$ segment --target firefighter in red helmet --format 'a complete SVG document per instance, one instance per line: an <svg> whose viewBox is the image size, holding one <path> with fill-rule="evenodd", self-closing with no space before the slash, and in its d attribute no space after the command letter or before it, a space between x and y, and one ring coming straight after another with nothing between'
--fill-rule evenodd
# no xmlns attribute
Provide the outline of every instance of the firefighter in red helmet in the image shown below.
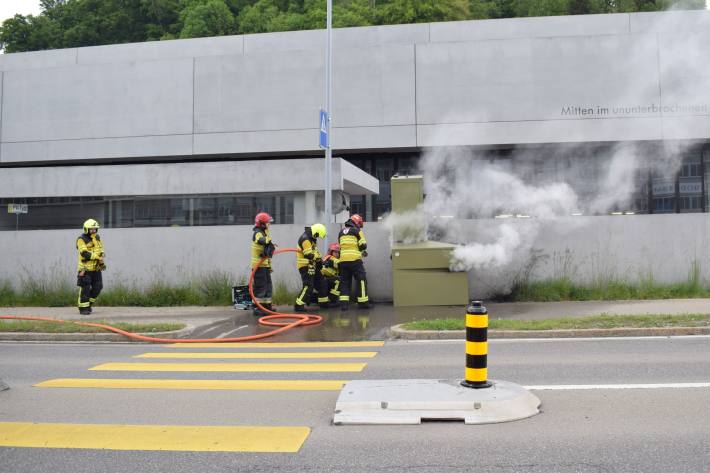
<svg viewBox="0 0 710 473"><path fill-rule="evenodd" d="M364 224L362 217L355 213L345 223L339 234L340 258L339 264L340 282L340 298L341 310L349 310L351 283L355 279L358 308L366 309L370 307L367 289L366 274L362 258L367 255L367 243L362 228Z"/></svg>
<svg viewBox="0 0 710 473"><path fill-rule="evenodd" d="M321 287L319 290L319 294L327 295L330 302L337 305L340 295L339 262L340 264L340 247L338 243L330 244L327 252L323 259L323 263L321 271L322 277Z"/></svg>
<svg viewBox="0 0 710 473"><path fill-rule="evenodd" d="M275 246L271 239L269 228L274 219L266 212L260 212L255 217L255 224L253 231L251 250L251 269L257 268L254 274L253 289L255 299L266 309L273 310L272 301L273 287L271 277L272 266L271 265L271 259L275 250ZM267 315L256 306L252 314L258 316ZM260 260L265 257L264 261Z"/></svg>

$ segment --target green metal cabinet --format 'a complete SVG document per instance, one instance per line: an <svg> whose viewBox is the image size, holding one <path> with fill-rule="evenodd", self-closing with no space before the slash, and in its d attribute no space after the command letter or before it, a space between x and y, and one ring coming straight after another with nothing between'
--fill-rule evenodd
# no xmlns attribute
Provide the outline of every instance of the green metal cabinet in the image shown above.
<svg viewBox="0 0 710 473"><path fill-rule="evenodd" d="M449 272L450 254L455 245L430 241L411 244L393 244L392 251L393 285L393 300L395 306L448 305L465 305L468 301L468 293L467 272Z"/></svg>

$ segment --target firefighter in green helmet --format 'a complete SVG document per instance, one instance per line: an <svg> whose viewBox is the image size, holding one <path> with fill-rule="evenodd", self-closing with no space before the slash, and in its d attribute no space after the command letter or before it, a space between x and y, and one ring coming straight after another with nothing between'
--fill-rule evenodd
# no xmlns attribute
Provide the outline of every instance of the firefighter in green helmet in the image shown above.
<svg viewBox="0 0 710 473"><path fill-rule="evenodd" d="M294 310L297 312L306 312L306 304L310 302L314 289L320 288L322 284L321 279L322 259L317 247L317 239L322 238L326 236L326 227L320 223L315 223L309 227L305 227L305 232L299 237L297 248L297 267L301 277L303 286L294 304ZM321 307L328 307L329 300L326 294L319 294L318 302Z"/></svg>
<svg viewBox="0 0 710 473"><path fill-rule="evenodd" d="M99 223L93 219L87 219L83 225L83 233L76 239L76 247L78 254L78 270L77 285L80 289L79 292L78 307L80 315L87 315L92 313L92 306L96 301L103 287L102 278L102 273L106 268L104 260L105 256L103 243L100 238L98 231L100 227Z"/></svg>

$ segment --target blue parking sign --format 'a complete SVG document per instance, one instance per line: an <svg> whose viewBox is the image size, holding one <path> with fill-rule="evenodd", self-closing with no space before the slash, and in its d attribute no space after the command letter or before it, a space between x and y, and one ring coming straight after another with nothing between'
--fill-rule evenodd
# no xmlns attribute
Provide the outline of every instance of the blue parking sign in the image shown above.
<svg viewBox="0 0 710 473"><path fill-rule="evenodd" d="M328 128L327 124L328 116L328 112L321 109L320 112L320 123L319 144L320 148L327 149L329 144L328 137Z"/></svg>

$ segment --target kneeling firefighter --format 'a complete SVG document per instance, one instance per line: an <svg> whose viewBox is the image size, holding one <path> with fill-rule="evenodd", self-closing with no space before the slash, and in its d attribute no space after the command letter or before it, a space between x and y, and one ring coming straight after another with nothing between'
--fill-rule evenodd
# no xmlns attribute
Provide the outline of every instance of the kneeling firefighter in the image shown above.
<svg viewBox="0 0 710 473"><path fill-rule="evenodd" d="M271 239L269 228L274 219L266 212L260 212L255 217L251 247L251 269L257 268L254 274L253 291L255 299L265 308L269 310L273 310L272 301L273 288L271 276L272 269L271 260L275 250L275 246ZM258 316L267 314L256 307L253 310L253 315ZM265 257L263 261L260 260Z"/></svg>
<svg viewBox="0 0 710 473"><path fill-rule="evenodd" d="M369 298L367 292L366 274L362 258L367 255L367 245L362 228L364 224L362 217L354 213L345 223L339 234L340 258L339 264L340 282L340 298L341 310L348 310L349 306L352 278L356 283L358 308L365 309L370 307Z"/></svg>
<svg viewBox="0 0 710 473"><path fill-rule="evenodd" d="M77 285L80 289L79 292L78 307L80 315L89 315L92 311L92 306L96 301L103 287L102 278L102 271L106 269L104 261L105 254L103 244L98 233L100 226L96 220L92 219L87 219L83 225L83 233L76 239L76 247L78 254L78 270Z"/></svg>
<svg viewBox="0 0 710 473"><path fill-rule="evenodd" d="M297 312L305 312L307 303L310 302L313 293L314 287L319 288L322 286L322 274L321 276L322 263L321 256L317 247L317 238L322 238L326 236L326 227L320 223L315 223L309 227L305 227L305 232L299 237L297 248L297 267L301 277L303 286L294 304L294 310ZM328 307L328 296L319 294L318 302L321 307Z"/></svg>
<svg viewBox="0 0 710 473"><path fill-rule="evenodd" d="M322 282L318 293L323 296L327 296L330 302L336 305L339 300L340 294L339 286L340 287L339 267L340 259L340 247L338 243L331 243L327 253L323 260L323 266L321 270Z"/></svg>

